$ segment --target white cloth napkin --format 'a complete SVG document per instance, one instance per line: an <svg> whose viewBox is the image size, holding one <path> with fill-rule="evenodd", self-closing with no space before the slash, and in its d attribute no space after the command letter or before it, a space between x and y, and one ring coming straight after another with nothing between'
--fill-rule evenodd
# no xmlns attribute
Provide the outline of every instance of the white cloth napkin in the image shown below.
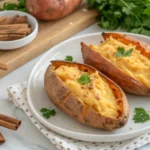
<svg viewBox="0 0 150 150"><path fill-rule="evenodd" d="M112 142L108 143L102 142L87 142L76 140L62 136L50 130L41 124L33 115L29 109L27 102L27 98L26 93L27 82L23 82L23 83L10 86L9 86L7 90L8 90L9 101L11 101L17 107L18 107L24 111L28 117L37 128L42 133L59 149L68 150L132 150L136 148L138 148L150 142L150 133L147 133L139 137L132 139L120 142Z"/></svg>

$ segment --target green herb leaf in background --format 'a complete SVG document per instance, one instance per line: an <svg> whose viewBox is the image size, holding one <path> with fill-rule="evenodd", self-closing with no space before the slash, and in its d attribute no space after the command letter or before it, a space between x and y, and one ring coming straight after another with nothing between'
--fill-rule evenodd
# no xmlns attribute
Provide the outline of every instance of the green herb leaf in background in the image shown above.
<svg viewBox="0 0 150 150"><path fill-rule="evenodd" d="M48 119L52 116L54 116L56 113L55 109L53 109L41 108L40 111L45 118Z"/></svg>
<svg viewBox="0 0 150 150"><path fill-rule="evenodd" d="M3 8L3 10L16 10L18 8L16 4L10 4L4 3Z"/></svg>
<svg viewBox="0 0 150 150"><path fill-rule="evenodd" d="M20 11L27 12L25 1L26 0L19 0L18 3L19 4L13 3L9 3L5 2L3 6L0 10L0 11L7 10L16 10Z"/></svg>
<svg viewBox="0 0 150 150"><path fill-rule="evenodd" d="M79 77L78 82L82 84L86 84L91 83L92 80L90 78L88 74L82 74L80 78Z"/></svg>
<svg viewBox="0 0 150 150"><path fill-rule="evenodd" d="M65 60L68 61L72 62L73 61L73 57L71 56L66 56Z"/></svg>
<svg viewBox="0 0 150 150"><path fill-rule="evenodd" d="M127 57L131 56L131 55L133 51L133 49L125 50L125 48L123 47L118 47L117 50L117 52L114 52L114 54L117 58L120 57Z"/></svg>
<svg viewBox="0 0 150 150"><path fill-rule="evenodd" d="M150 115L142 108L135 108L135 113L133 119L135 123L143 123L149 120L150 120Z"/></svg>
<svg viewBox="0 0 150 150"><path fill-rule="evenodd" d="M126 31L145 35L150 36L150 0L132 0L134 1L128 0L88 0L88 5L89 9L95 9L99 12L99 16L97 18L97 24L103 28L111 30L115 30L120 26L126 30Z"/></svg>

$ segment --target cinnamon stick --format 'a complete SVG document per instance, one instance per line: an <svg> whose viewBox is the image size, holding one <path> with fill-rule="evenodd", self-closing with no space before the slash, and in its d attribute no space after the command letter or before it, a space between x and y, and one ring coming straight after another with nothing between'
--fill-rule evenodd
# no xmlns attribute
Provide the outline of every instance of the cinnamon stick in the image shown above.
<svg viewBox="0 0 150 150"><path fill-rule="evenodd" d="M1 114L0 115L0 126L10 129L15 130L17 130L20 125L21 125L21 121L11 117Z"/></svg>
<svg viewBox="0 0 150 150"><path fill-rule="evenodd" d="M9 32L1 32L0 30L0 35L15 35L13 34L18 35L27 35L26 32L19 31Z"/></svg>
<svg viewBox="0 0 150 150"><path fill-rule="evenodd" d="M15 124L19 126L21 123L21 121L15 118L11 117L1 114L0 115L0 120L2 120Z"/></svg>
<svg viewBox="0 0 150 150"><path fill-rule="evenodd" d="M15 21L14 20L13 24L17 24L28 23L28 21L27 16L20 16L18 17L17 17Z"/></svg>
<svg viewBox="0 0 150 150"><path fill-rule="evenodd" d="M14 29L23 28L28 28L28 24L10 24L8 25L0 25L0 30Z"/></svg>
<svg viewBox="0 0 150 150"><path fill-rule="evenodd" d="M25 37L27 35L25 34L10 34L6 35L0 35L0 41L8 41L20 39Z"/></svg>
<svg viewBox="0 0 150 150"><path fill-rule="evenodd" d="M15 16L8 18L4 17L6 18L4 19L0 22L0 26L1 25L13 24L16 20L18 17L18 15L15 15ZM0 20L2 18L1 16Z"/></svg>
<svg viewBox="0 0 150 150"><path fill-rule="evenodd" d="M11 34L9 33L16 34L23 34L21 33L25 34L29 34L33 31L32 30L31 28L22 28L18 29L12 29L4 30L0 30L0 35L7 34Z"/></svg>
<svg viewBox="0 0 150 150"><path fill-rule="evenodd" d="M4 20L0 22L0 25L7 25L9 22L9 18L5 18Z"/></svg>
<svg viewBox="0 0 150 150"><path fill-rule="evenodd" d="M7 17L4 16L0 17L0 23L4 21L6 18Z"/></svg>
<svg viewBox="0 0 150 150"><path fill-rule="evenodd" d="M9 19L8 25L9 24L13 24L16 20L18 17L18 15L16 15L10 18Z"/></svg>
<svg viewBox="0 0 150 150"><path fill-rule="evenodd" d="M17 124L10 123L6 121L0 120L0 126L13 130L17 130L19 126L15 125Z"/></svg>
<svg viewBox="0 0 150 150"><path fill-rule="evenodd" d="M1 133L0 134L0 145L2 145L5 141L5 139Z"/></svg>

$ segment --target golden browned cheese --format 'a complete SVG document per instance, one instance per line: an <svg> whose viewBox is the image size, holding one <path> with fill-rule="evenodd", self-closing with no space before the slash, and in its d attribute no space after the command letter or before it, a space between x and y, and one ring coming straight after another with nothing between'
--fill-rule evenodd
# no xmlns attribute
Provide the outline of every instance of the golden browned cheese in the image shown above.
<svg viewBox="0 0 150 150"><path fill-rule="evenodd" d="M84 85L78 82L78 80L82 74L85 74L85 72L80 71L78 67L77 66L75 67L61 66L55 70L56 74L60 77L65 84L78 99L80 101L97 112L98 112L103 115L108 117L115 118L118 116L118 113L121 108L117 105L117 102L113 92L108 83L103 79L99 76L98 72L93 73L89 74L89 78L90 77L92 82L88 84L84 84Z"/></svg>
<svg viewBox="0 0 150 150"><path fill-rule="evenodd" d="M131 44L130 45L126 45L111 37L99 45L97 46L90 45L90 47L94 50L99 53L106 58L114 65L128 75L134 78L138 81L143 84L149 88L150 88L150 60L146 57L139 53L141 52L135 48L136 47ZM133 49L131 56L127 57L119 57L117 58L114 54L114 52L116 52L118 47L124 47L125 49L126 50Z"/></svg>

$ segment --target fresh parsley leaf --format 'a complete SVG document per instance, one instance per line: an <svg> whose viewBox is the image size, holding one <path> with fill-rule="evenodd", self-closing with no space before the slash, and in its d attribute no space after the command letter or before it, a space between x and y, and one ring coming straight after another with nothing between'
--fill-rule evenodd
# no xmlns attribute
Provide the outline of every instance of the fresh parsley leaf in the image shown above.
<svg viewBox="0 0 150 150"><path fill-rule="evenodd" d="M150 117L148 113L142 108L135 108L135 113L133 119L135 123L143 123L149 120L150 120Z"/></svg>
<svg viewBox="0 0 150 150"><path fill-rule="evenodd" d="M150 7L145 9L144 8L143 14L150 16Z"/></svg>
<svg viewBox="0 0 150 150"><path fill-rule="evenodd" d="M91 83L92 80L90 78L88 74L82 74L78 80L78 82L82 84L86 84Z"/></svg>
<svg viewBox="0 0 150 150"><path fill-rule="evenodd" d="M131 13L129 8L127 7L123 7L122 9L122 13L123 12L127 15L129 15Z"/></svg>
<svg viewBox="0 0 150 150"><path fill-rule="evenodd" d="M123 47L118 47L117 50L117 52L114 52L114 54L117 58L120 57L126 57L131 56L131 55L133 51L133 49L125 50L125 48Z"/></svg>
<svg viewBox="0 0 150 150"><path fill-rule="evenodd" d="M72 62L73 61L73 57L71 56L66 56L65 60L68 61Z"/></svg>
<svg viewBox="0 0 150 150"><path fill-rule="evenodd" d="M50 109L45 108L41 108L40 111L45 118L48 119L52 116L54 116L56 113L55 109L52 109L48 108Z"/></svg>
<svg viewBox="0 0 150 150"><path fill-rule="evenodd" d="M41 108L40 112L44 113L47 112L48 109L46 108Z"/></svg>
<svg viewBox="0 0 150 150"><path fill-rule="evenodd" d="M131 55L133 51L133 49L130 49L126 51L125 52L124 56L126 57L131 56Z"/></svg>

